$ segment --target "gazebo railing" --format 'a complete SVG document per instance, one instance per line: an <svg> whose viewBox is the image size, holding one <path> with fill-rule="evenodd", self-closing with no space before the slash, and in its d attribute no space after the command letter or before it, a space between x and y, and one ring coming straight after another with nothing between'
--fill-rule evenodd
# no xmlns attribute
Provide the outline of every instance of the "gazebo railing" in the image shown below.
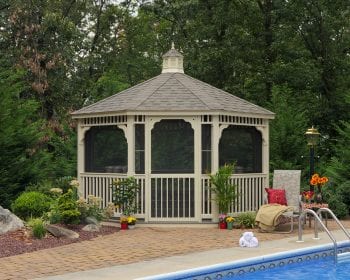
<svg viewBox="0 0 350 280"><path fill-rule="evenodd" d="M201 201L201 219L214 219L212 211L212 206L214 202L209 187L210 181L208 175L201 175L201 198L195 199L194 183L195 177L189 174L152 174L149 182L151 194L151 207L150 211L154 211L149 215L152 220L166 221L167 219L180 221L185 220L195 220L193 209L194 202ZM232 176L231 180L237 187L237 191L238 195L234 204L231 205L230 213L238 213L250 211L256 211L263 203L264 188L266 188L267 174L260 174L251 173L247 174L236 174ZM80 173L81 185L80 190L84 198L93 195L102 198L102 207L106 207L112 200L112 182L116 179L124 179L128 176L124 174L99 173ZM145 200L148 196L145 192L147 183L144 175L134 175L140 186L140 190L137 195L138 213L135 215L140 218L145 218ZM184 203L180 203L178 198L185 198ZM119 217L120 213L117 208L116 215Z"/></svg>
<svg viewBox="0 0 350 280"><path fill-rule="evenodd" d="M93 195L102 199L102 203L101 207L106 207L112 200L112 184L114 180L118 179L123 180L128 176L125 174L95 173L84 173L80 175L82 184L81 191L84 198L86 198L90 195ZM140 187L140 191L137 193L136 202L138 205L138 211L135 216L142 218L145 214L145 180L144 175L135 175L136 180ZM119 216L121 212L116 209L116 215Z"/></svg>
<svg viewBox="0 0 350 280"><path fill-rule="evenodd" d="M236 190L238 195L235 201L231 206L230 213L240 213L250 211L256 211L263 203L264 188L266 187L267 174L261 174L249 173L247 174L234 174L231 179L231 182L237 186ZM208 175L202 175L202 219L208 219L215 218L212 215L212 195L209 189L210 181Z"/></svg>

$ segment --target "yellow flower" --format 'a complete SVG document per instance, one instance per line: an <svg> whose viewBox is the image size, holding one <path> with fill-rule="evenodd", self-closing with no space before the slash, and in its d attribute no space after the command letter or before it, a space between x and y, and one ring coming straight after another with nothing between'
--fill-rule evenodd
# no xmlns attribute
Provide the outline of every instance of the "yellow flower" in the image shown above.
<svg viewBox="0 0 350 280"><path fill-rule="evenodd" d="M121 217L120 219L120 223L123 224L128 223L128 217Z"/></svg>
<svg viewBox="0 0 350 280"><path fill-rule="evenodd" d="M136 222L136 218L132 216L128 216L127 219L128 224L135 224Z"/></svg>
<svg viewBox="0 0 350 280"><path fill-rule="evenodd" d="M234 220L234 218L230 216L229 215L226 219L226 222L233 222Z"/></svg>

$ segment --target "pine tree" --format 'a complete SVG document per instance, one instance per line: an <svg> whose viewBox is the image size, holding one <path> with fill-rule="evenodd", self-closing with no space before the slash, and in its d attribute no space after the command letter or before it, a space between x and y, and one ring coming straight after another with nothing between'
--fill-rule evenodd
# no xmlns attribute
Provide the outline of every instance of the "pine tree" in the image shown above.
<svg viewBox="0 0 350 280"><path fill-rule="evenodd" d="M9 207L11 202L16 195L24 189L25 185L34 178L40 169L38 166L45 158L38 155L35 149L39 142L41 136L40 127L40 123L36 118L36 112L39 105L32 100L22 97L25 93L25 88L20 80L23 73L11 70L4 70L4 68L0 68L0 90L1 94L0 103L0 189L0 205L7 208Z"/></svg>

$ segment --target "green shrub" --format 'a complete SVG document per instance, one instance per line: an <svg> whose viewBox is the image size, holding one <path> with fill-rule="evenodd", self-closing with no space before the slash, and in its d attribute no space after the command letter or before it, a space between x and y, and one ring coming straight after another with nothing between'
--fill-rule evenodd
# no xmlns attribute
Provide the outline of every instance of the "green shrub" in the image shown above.
<svg viewBox="0 0 350 280"><path fill-rule="evenodd" d="M28 222L28 226L31 227L32 232L33 236L39 239L41 239L45 236L46 232L46 231L43 219L39 218L30 218Z"/></svg>
<svg viewBox="0 0 350 280"><path fill-rule="evenodd" d="M81 213L79 212L77 203L75 199L75 195L72 189L69 189L67 192L58 198L58 211L63 223L68 224L77 224L81 221L80 220Z"/></svg>
<svg viewBox="0 0 350 280"><path fill-rule="evenodd" d="M338 185L332 184L328 184L327 186L323 187L322 191L323 197L328 204L330 209L331 209L338 218L345 218L349 213L350 215L350 196L348 195L350 191L350 181L347 181L343 183Z"/></svg>
<svg viewBox="0 0 350 280"><path fill-rule="evenodd" d="M24 192L16 199L12 205L12 210L15 214L21 218L26 220L31 217L35 218L40 217L49 210L51 201L50 197L42 193L34 191L29 192Z"/></svg>
<svg viewBox="0 0 350 280"><path fill-rule="evenodd" d="M256 213L254 212L246 212L239 214L236 219L236 221L239 225L244 227L247 228L253 228L255 227L255 223Z"/></svg>
<svg viewBox="0 0 350 280"><path fill-rule="evenodd" d="M334 195L330 197L327 202L328 202L329 208L333 211L337 218L341 219L346 217L348 215L349 211L348 205L341 201L343 200L342 199L341 196L337 195Z"/></svg>
<svg viewBox="0 0 350 280"><path fill-rule="evenodd" d="M74 209L69 209L71 210L66 210L62 211L60 215L63 223L66 224L79 224L80 222L80 213L79 211Z"/></svg>
<svg viewBox="0 0 350 280"><path fill-rule="evenodd" d="M55 187L62 189L64 194L65 193L68 192L69 189L72 189L72 181L75 181L75 178L70 176L66 176L64 177L58 178L55 182Z"/></svg>
<svg viewBox="0 0 350 280"><path fill-rule="evenodd" d="M81 198L77 201L78 209L81 214L81 221L83 221L84 223L85 218L89 217L93 217L97 219L96 220L100 221L104 219L105 217L104 210L100 207L102 199L100 197L96 197L92 195L89 195L87 201L83 198Z"/></svg>
<svg viewBox="0 0 350 280"><path fill-rule="evenodd" d="M37 183L32 183L28 185L27 186L25 190L27 192L31 192L33 191L43 193L49 196L50 196L50 189L53 188L53 184L52 181L48 180L44 180Z"/></svg>
<svg viewBox="0 0 350 280"><path fill-rule="evenodd" d="M128 177L122 180L118 179L114 180L112 184L112 199L115 204L119 206L123 214L128 216L137 212L138 208L136 201L136 197L140 187L137 182L137 180L133 177Z"/></svg>
<svg viewBox="0 0 350 280"><path fill-rule="evenodd" d="M62 220L61 214L59 210L58 203L58 198L54 200L53 200L50 206L50 211L45 214L44 217L45 219L49 221L50 224L53 224L60 223Z"/></svg>

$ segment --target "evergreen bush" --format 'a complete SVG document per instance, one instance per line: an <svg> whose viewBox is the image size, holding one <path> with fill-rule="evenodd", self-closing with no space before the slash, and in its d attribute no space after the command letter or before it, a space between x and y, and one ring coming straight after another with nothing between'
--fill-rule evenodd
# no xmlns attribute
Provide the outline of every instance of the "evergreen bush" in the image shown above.
<svg viewBox="0 0 350 280"><path fill-rule="evenodd" d="M69 189L67 192L58 198L58 211L63 223L68 224L79 224L80 220L81 213L78 209L77 201L75 199L75 195L72 189Z"/></svg>
<svg viewBox="0 0 350 280"><path fill-rule="evenodd" d="M40 217L49 210L51 201L50 197L40 192L33 191L31 192L24 192L16 199L12 205L12 210L16 215L25 220L29 218L35 218Z"/></svg>
<svg viewBox="0 0 350 280"><path fill-rule="evenodd" d="M332 183L323 188L322 192L325 200L328 203L329 207L334 213L337 217L338 218L344 218L349 214L350 208L350 198L348 194L350 193L350 181L346 181L346 182L342 184L336 185Z"/></svg>

